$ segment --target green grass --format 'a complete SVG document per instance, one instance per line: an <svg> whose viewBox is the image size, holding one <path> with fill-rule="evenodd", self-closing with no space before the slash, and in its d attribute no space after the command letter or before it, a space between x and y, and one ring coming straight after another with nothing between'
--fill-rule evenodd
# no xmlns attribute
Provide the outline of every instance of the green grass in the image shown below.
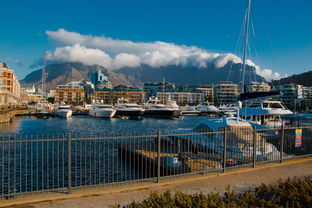
<svg viewBox="0 0 312 208"><path fill-rule="evenodd" d="M201 193L191 195L180 192L173 193L169 191L161 194L159 193L152 193L149 198L141 202L133 202L125 206L117 205L111 207L118 208L122 207L129 208L197 208L201 207L206 208L233 208L269 207L287 207L291 208L296 207L307 208L312 207L312 176L301 179L299 178L290 179L283 181L279 180L276 185L267 185L263 184L251 191L243 193L237 194L228 186L224 194L212 193L206 195Z"/></svg>

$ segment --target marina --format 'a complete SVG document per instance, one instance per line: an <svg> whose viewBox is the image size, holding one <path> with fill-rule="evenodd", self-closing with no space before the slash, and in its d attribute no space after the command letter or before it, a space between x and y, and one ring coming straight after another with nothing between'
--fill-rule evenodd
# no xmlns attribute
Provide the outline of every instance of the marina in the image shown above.
<svg viewBox="0 0 312 208"><path fill-rule="evenodd" d="M298 157L309 157L312 153L312 131L310 126L292 127L286 127L282 129L254 129L245 121L234 118L227 118L226 123L217 121L224 118L218 118L198 117L191 116L178 119L162 119L148 118L141 120L107 119L85 116L74 116L67 119L56 117L45 119L38 119L34 117L15 117L20 120L13 121L11 126L2 127L0 141L0 171L2 178L0 182L0 197L7 199L18 195L36 192L70 192L76 189L142 181L158 181L164 177L193 175L214 172L224 172L233 168L250 168L262 163L273 163ZM297 140L298 128L300 132L300 144ZM238 122L244 125L237 126Z"/></svg>
<svg viewBox="0 0 312 208"><path fill-rule="evenodd" d="M6 21L10 27L2 32L6 40L3 45L4 49L0 62L0 201L40 193L69 194L77 190L135 183L159 183L164 179L169 181L175 178L227 172L236 169L246 170L267 164L274 164L312 156L312 85L309 81L312 77L312 72L303 72L300 68L308 66L300 58L309 53L298 53L298 49L309 51L303 44L310 45L310 38L304 41L304 35L309 35L308 31L303 31L299 42L290 43L290 28L302 29L307 28L306 24L299 26L304 18L293 16L289 19L289 10L284 17L275 13L284 9L279 4L255 3L255 9L263 8L252 14L252 0L243 0L247 4L227 2L227 8L223 3L203 2L199 4L172 3L164 5L158 1L147 7L141 2L128 4L115 10L110 4L104 5L100 2L81 6L79 2L74 5L78 8L72 13L62 13L73 6L66 2L51 4L44 9L30 4L35 10L27 9L28 5L18 8L22 4L6 5L3 17L17 18L14 22ZM287 27L271 17L275 15L282 18L288 23ZM57 18L51 18L52 11L57 11L62 22L54 22ZM40 18L25 20L35 15L22 14L26 10L36 15L40 13ZM304 9L299 10L291 5L292 11L304 14ZM14 7L18 15L5 14ZM303 73L290 76L294 69ZM268 47L264 47L265 41L263 34L267 36ZM291 63L286 57L292 57L297 62ZM269 58L278 62L274 67ZM226 193L221 200L229 200ZM273 51L280 53L274 59ZM243 18L240 28L238 18ZM35 28L22 29L29 25ZM265 31L257 26L264 25ZM97 9L106 7L104 12ZM159 10L163 18L159 18ZM72 22L79 22L78 26Z"/></svg>

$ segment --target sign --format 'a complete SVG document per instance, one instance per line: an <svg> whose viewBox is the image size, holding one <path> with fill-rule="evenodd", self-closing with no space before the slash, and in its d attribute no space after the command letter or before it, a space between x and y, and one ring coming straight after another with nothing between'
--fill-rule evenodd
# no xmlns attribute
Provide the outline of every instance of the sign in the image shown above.
<svg viewBox="0 0 312 208"><path fill-rule="evenodd" d="M302 145L302 129L295 129L295 147L301 147Z"/></svg>

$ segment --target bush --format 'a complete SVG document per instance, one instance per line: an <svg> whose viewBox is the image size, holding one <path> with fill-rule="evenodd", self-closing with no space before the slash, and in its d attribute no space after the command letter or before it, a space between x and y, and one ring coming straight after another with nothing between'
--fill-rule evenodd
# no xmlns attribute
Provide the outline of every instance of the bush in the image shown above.
<svg viewBox="0 0 312 208"><path fill-rule="evenodd" d="M188 208L197 208L201 207L206 208L220 208L257 207L286 207L293 208L297 207L300 208L312 207L312 177L306 177L302 179L299 178L289 179L283 182L280 179L276 185L267 185L263 184L251 191L239 194L235 194L233 190L229 187L227 187L225 193L221 195L217 193L212 193L205 195L201 193L191 195L180 192L173 193L167 190L164 194L152 193L149 198L141 202L133 202L125 206L116 205L112 207L118 208L122 207L129 208L181 208L179 207Z"/></svg>

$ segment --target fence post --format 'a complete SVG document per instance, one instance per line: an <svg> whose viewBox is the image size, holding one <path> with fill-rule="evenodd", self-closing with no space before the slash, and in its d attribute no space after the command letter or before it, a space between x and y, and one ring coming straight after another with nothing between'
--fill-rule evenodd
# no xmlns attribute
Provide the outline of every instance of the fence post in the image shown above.
<svg viewBox="0 0 312 208"><path fill-rule="evenodd" d="M285 131L283 123L281 129L281 133L280 148L280 163L283 163L283 156L284 142L284 135Z"/></svg>
<svg viewBox="0 0 312 208"><path fill-rule="evenodd" d="M67 185L68 193L69 195L71 192L71 187L72 189L71 184L71 135L69 132L67 140L67 179L68 187Z"/></svg>
<svg viewBox="0 0 312 208"><path fill-rule="evenodd" d="M160 160L161 144L161 137L160 130L158 130L157 133L157 183L161 182L160 181Z"/></svg>
<svg viewBox="0 0 312 208"><path fill-rule="evenodd" d="M256 151L257 136L257 130L255 126L253 129L254 130L253 133L253 168L257 167L256 166L256 155L257 149Z"/></svg>
<svg viewBox="0 0 312 208"><path fill-rule="evenodd" d="M224 146L223 151L223 173L226 172L226 164L227 154L226 156L227 152L226 148L227 146L227 130L228 129L224 128L224 133L223 131L224 136L224 140L223 142Z"/></svg>

